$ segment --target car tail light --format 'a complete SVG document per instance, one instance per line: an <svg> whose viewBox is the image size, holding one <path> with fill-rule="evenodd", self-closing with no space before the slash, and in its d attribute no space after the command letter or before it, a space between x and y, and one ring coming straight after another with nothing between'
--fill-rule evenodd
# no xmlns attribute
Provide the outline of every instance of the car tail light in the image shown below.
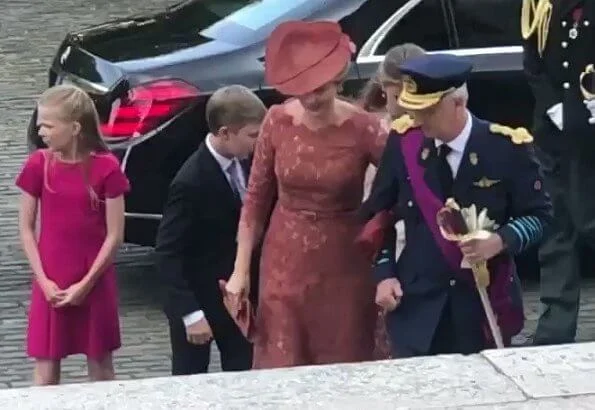
<svg viewBox="0 0 595 410"><path fill-rule="evenodd" d="M145 135L161 126L193 102L199 94L199 90L191 85L179 80L160 80L154 82L143 84L133 88L123 97L113 103L107 122L101 124L101 131L107 142L121 141Z"/></svg>

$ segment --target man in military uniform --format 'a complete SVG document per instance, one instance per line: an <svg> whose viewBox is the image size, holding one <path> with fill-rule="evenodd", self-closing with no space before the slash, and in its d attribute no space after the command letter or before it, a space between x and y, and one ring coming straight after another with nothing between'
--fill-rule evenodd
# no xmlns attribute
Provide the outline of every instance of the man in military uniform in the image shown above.
<svg viewBox="0 0 595 410"><path fill-rule="evenodd" d="M541 276L541 301L544 306L534 338L534 344L552 344L573 342L575 338L579 306L581 270L579 257L585 244L594 250L595 242L595 195L592 182L595 178L595 166L592 161L595 154L595 126L589 124L589 111L585 105L579 82L580 75L595 59L595 2L590 0L523 0L521 23L524 42L524 68L535 97L533 128L539 157L544 168L546 189L552 194L555 218L551 234L540 250Z"/></svg>
<svg viewBox="0 0 595 410"><path fill-rule="evenodd" d="M407 237L405 248L397 262L394 258L394 232L388 235L377 257L374 272L377 282L376 302L387 311L387 327L395 357L404 357L431 354L455 353L470 354L494 345L486 324L486 318L471 271L460 266L464 258L472 264L487 260L491 276L488 294L506 343L522 329L524 321L521 292L514 265L513 257L529 247L539 243L551 218L551 201L543 188L539 166L532 152L532 138L525 129L513 129L476 118L467 109L468 92L465 84L473 67L468 61L455 56L435 54L411 59L403 64L404 86L398 102L411 113L411 117L402 117L394 122L368 201L363 205L367 217L376 220L375 216L396 209L405 222ZM447 198L454 198L461 207L469 207L474 203L479 210L486 208L490 219L500 225L484 239L475 239L458 244L443 239L435 218Z"/></svg>

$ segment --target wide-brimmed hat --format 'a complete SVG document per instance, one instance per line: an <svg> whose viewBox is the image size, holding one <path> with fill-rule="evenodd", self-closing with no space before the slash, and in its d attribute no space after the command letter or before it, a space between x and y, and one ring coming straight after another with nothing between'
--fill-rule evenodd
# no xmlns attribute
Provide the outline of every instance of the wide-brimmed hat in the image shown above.
<svg viewBox="0 0 595 410"><path fill-rule="evenodd" d="M265 60L265 79L268 85L272 86L285 95L298 96L313 91L336 78L346 68L356 48L347 34L343 33L338 23L326 21L313 22L293 21L288 21L278 25L272 33L266 45Z"/></svg>

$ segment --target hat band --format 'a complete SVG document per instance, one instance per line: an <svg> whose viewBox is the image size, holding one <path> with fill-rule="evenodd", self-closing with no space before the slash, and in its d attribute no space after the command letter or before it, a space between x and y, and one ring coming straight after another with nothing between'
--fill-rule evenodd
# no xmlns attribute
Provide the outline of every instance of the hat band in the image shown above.
<svg viewBox="0 0 595 410"><path fill-rule="evenodd" d="M456 88L452 87L449 89L432 93L424 94L415 94L408 91L407 88L404 88L399 96L398 103L404 108L414 110L419 110L424 109L436 104L447 94L452 92L456 90Z"/></svg>

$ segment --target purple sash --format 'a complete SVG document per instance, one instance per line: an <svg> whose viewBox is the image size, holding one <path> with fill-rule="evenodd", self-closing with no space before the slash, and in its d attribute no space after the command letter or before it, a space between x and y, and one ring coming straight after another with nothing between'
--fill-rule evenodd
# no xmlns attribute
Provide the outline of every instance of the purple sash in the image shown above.
<svg viewBox="0 0 595 410"><path fill-rule="evenodd" d="M437 221L436 215L443 206L443 201L430 190L423 177L424 169L418 162L418 156L425 138L420 129L410 129L401 139L401 147L407 171L409 175L414 197L426 223L432 233L435 241L451 269L461 278L474 285L474 278L470 269L464 269L460 267L463 255L456 243L447 240L442 236ZM498 322L505 341L522 330L524 323L524 315L522 306L513 306L511 292L511 283L513 279L512 257L502 255L495 258L488 264L490 271L490 284L488 288L488 294L494 311L498 318ZM488 343L492 344L491 335L487 331Z"/></svg>

